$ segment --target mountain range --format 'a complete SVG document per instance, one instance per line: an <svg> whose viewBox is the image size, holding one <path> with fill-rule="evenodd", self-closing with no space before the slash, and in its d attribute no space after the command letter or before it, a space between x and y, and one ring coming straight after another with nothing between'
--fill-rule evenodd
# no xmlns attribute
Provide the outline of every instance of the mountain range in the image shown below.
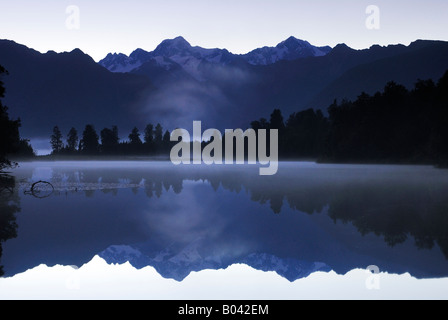
<svg viewBox="0 0 448 320"><path fill-rule="evenodd" d="M176 63L183 67L185 71L198 80L202 80L198 68L202 61L224 65L228 64L239 58L244 60L253 65L267 65L275 63L282 60L295 60L301 58L320 56L324 56L331 51L331 47L315 47L308 42L291 37L280 43L275 47L265 47L257 49L243 55L236 55L231 53L225 49L206 49L197 46L193 47L182 37L178 37L174 39L164 40L153 52L148 52L142 49L137 49L128 56L122 53L110 53L98 63L112 72L131 72L136 71L147 63L157 65L169 71Z"/></svg>
<svg viewBox="0 0 448 320"><path fill-rule="evenodd" d="M224 269L234 264L243 264L265 272L272 271L291 282L299 279L304 278L317 271L326 272L330 272L331 268L324 263L318 262L309 262L291 258L280 258L270 254L264 253L253 253L237 258L230 256L229 257L215 254L203 254L204 239L198 239L179 251L169 247L162 251L148 255L137 245L133 246L125 245L117 245L111 246L98 254L102 258L109 264L123 264L128 262L138 269L144 268L149 266L154 267L161 276L168 279L173 279L180 282L184 280L191 273L209 269L213 270Z"/></svg>
<svg viewBox="0 0 448 320"><path fill-rule="evenodd" d="M70 52L57 53L53 51L42 53L10 40L0 40L0 62L10 73L3 79L6 89L4 102L10 109L11 116L22 120L22 136L32 139L39 138L48 139L54 126L58 125L64 134L73 126L81 132L86 124L94 124L97 130L114 125L118 126L122 138L126 138L134 125L142 130L147 123L161 123L164 128L171 130L177 127L190 128L193 120L201 120L204 127L223 129L248 127L251 121L264 117L268 119L273 109L279 108L286 119L291 113L310 108L326 110L335 99L354 99L362 92L372 94L383 89L386 82L393 81L411 88L418 79L432 79L436 82L448 68L448 41L418 40L406 46L401 44L385 46L375 45L367 49L355 50L342 43L334 47L316 47L305 41L291 37L275 46L256 49L246 54L233 54L225 49L207 49L191 45L182 37L163 41L152 53L139 48L128 56L121 54L109 54L98 63L78 48Z"/></svg>

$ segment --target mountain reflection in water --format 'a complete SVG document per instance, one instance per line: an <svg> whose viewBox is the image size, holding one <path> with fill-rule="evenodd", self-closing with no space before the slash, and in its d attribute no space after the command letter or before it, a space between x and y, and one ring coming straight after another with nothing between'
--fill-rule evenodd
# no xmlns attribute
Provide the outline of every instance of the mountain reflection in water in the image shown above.
<svg viewBox="0 0 448 320"><path fill-rule="evenodd" d="M236 263L243 263L260 270L274 271L291 281L304 277L316 271L334 271L342 273L376 264L382 272L407 273L419 278L448 277L448 171L424 166L331 165L297 162L281 162L276 176L259 176L257 166L174 166L169 162L129 162L46 162L25 163L14 171L15 181L13 193L1 192L0 241L4 249L0 262L7 277L42 264L82 265L98 254L109 263L123 263L128 261L137 268L152 266L164 277L181 281L191 272L206 269L220 269ZM40 180L49 181L54 187L49 196L41 199L27 193L32 183Z"/></svg>

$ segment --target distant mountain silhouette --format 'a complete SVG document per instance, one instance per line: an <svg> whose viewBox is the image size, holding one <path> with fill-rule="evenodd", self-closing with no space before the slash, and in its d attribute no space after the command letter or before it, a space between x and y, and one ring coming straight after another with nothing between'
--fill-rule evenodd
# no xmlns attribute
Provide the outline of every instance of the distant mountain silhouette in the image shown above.
<svg viewBox="0 0 448 320"><path fill-rule="evenodd" d="M251 64L256 65L266 65L275 63L282 60L295 60L301 58L323 56L329 53L333 49L329 46L321 47L316 47L310 44L309 42L298 39L294 37L289 37L288 39L280 43L275 47L265 47L256 49L246 54L242 55L243 58Z"/></svg>
<svg viewBox="0 0 448 320"><path fill-rule="evenodd" d="M429 79L436 81L441 77L447 69L448 64L447 51L447 43L440 41L426 41L420 40L411 44L409 47L397 46L390 51L395 52L392 56L388 56L384 47L376 46L371 47L365 54L379 57L383 55L384 57L367 62L351 68L345 72L336 80L326 87L313 99L308 104L309 107L325 108L336 99L340 100L345 99L354 99L362 92L373 94L381 90L382 84L392 81L402 84L408 88L412 88L418 79L424 80Z"/></svg>
<svg viewBox="0 0 448 320"><path fill-rule="evenodd" d="M6 105L10 107L10 112L13 117L20 117L22 121L22 136L29 138L39 136L48 138L54 125L59 125L65 137L71 126L82 128L88 123L93 123L99 126L109 126L113 124L121 124L126 127L127 120L132 118L136 104L142 93L154 90L148 78L132 74L118 74L109 72L99 65L89 56L78 49L64 53L57 53L50 51L43 54L12 41L0 40L0 61L10 74L4 78L6 92L4 101Z"/></svg>
<svg viewBox="0 0 448 320"><path fill-rule="evenodd" d="M11 74L4 79L7 92L4 102L9 106L11 117L21 117L23 136L29 138L40 136L47 138L56 124L65 135L72 126L80 131L87 123L93 123L99 130L116 124L120 129L120 136L125 137L135 125L142 131L146 123L160 123L169 130L179 127L190 128L193 120L203 120L203 127L214 127L219 129L249 127L250 122L261 117L268 117L274 108L279 108L285 116L311 107L326 110L335 99L353 98L361 92L373 93L382 90L385 83L392 80L410 87L419 79L432 79L436 82L448 68L448 42L419 40L409 45L374 46L364 50L354 50L343 44L338 45L325 55L326 47L320 48L309 46L303 41L291 38L278 46L292 49L317 50L313 56L300 57L292 60L284 59L274 63L254 65L240 55L234 55L224 49L206 49L192 46L184 39L180 37L161 43L152 54L140 49L129 56L111 54L109 58L134 60L136 68L123 73L111 72L79 50L66 53L47 52L43 54L8 40L0 40L0 62Z"/></svg>

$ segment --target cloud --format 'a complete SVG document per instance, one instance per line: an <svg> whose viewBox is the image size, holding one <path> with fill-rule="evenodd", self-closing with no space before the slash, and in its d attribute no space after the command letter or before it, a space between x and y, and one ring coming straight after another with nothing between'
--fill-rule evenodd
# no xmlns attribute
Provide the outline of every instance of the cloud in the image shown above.
<svg viewBox="0 0 448 320"><path fill-rule="evenodd" d="M230 120L238 117L239 102L233 97L238 88L249 82L252 78L248 72L238 68L214 64L201 71L201 76L208 80L202 81L198 81L194 79L188 79L155 83L157 90L151 93L145 98L141 112L144 118L149 122L155 123L159 122L164 124L170 131L176 128L190 128L195 120L203 122L205 128L217 128L218 124L227 124L228 129L231 123L236 123Z"/></svg>
<svg viewBox="0 0 448 320"><path fill-rule="evenodd" d="M205 187L202 185L209 183L187 181L183 181L183 188L182 193L174 197L163 195L155 202L149 200L147 209L145 213L147 226L153 233L158 235L169 243L173 242L186 245L200 238L216 238L222 236L222 232L230 222L219 215L219 212L214 207L218 202L219 195L209 188L200 192L196 191L196 189ZM198 194L202 194L207 193L207 197L199 197ZM173 192L172 190L167 192Z"/></svg>

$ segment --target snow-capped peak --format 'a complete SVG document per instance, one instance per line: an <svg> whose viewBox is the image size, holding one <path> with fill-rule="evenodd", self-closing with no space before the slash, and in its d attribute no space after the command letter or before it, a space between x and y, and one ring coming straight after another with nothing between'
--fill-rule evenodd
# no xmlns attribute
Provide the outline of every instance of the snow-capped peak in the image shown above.
<svg viewBox="0 0 448 320"><path fill-rule="evenodd" d="M166 39L159 44L154 51L150 52L140 49L136 49L129 57L124 54L109 54L98 63L112 72L130 72L139 68L145 63L155 59L159 62L163 62L167 58L171 61L178 64L188 73L196 79L201 80L201 76L198 67L204 61L211 63L224 65L230 62L237 56L224 49L209 49L191 45L187 40L180 36L173 39ZM244 55L238 55L249 63L255 65L266 65L275 63L281 60L293 60L308 57L322 56L331 51L331 47L317 47L312 45L308 42L294 37L290 37L274 47L265 47L254 50ZM166 68L166 63L162 63L161 66Z"/></svg>
<svg viewBox="0 0 448 320"><path fill-rule="evenodd" d="M162 41L153 52L153 55L156 56L171 57L175 55L183 54L188 53L191 49L192 48L189 42L187 42L184 38L179 36L173 39L169 39Z"/></svg>
<svg viewBox="0 0 448 320"><path fill-rule="evenodd" d="M123 73L129 72L136 68L141 67L141 61L128 56L122 53L109 53L103 60L98 63L107 69L112 72Z"/></svg>
<svg viewBox="0 0 448 320"><path fill-rule="evenodd" d="M275 47L265 47L254 50L242 56L251 64L256 65L266 65L275 63L281 60L292 60L309 57L323 56L331 51L331 47L328 46L324 47L317 47L312 45L308 42L291 36L286 40L281 42Z"/></svg>
<svg viewBox="0 0 448 320"><path fill-rule="evenodd" d="M200 250L206 248L208 243L206 239L198 239L180 250L170 247L166 248L158 253L147 255L143 253L136 247L124 245L120 246L111 246L99 254L105 261L111 264L120 264L128 262L137 267L142 268L148 266L152 266L164 277L181 281L193 271L199 271L207 269L213 269L215 270L225 268L232 264L244 264L263 271L273 271L290 281L292 281L309 276L312 272L321 271L327 272L332 269L324 263L303 261L293 258L282 258L266 253L250 253L246 256L232 255L221 253L219 255L220 250L210 252L210 250Z"/></svg>

